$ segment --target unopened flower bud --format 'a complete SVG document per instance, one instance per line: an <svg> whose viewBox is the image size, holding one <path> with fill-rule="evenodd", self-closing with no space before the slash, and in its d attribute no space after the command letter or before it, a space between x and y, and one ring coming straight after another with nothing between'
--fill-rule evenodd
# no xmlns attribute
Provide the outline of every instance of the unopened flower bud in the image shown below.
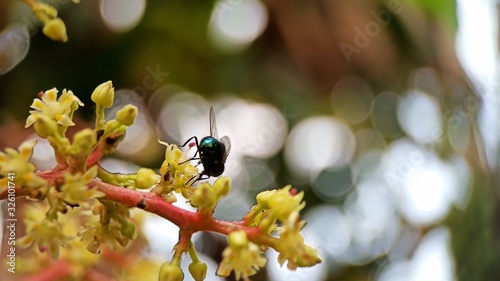
<svg viewBox="0 0 500 281"><path fill-rule="evenodd" d="M54 18L45 23L44 27L43 28L43 32L46 36L55 41L65 42L68 41L68 37L66 33L66 28L64 22L59 18Z"/></svg>
<svg viewBox="0 0 500 281"><path fill-rule="evenodd" d="M120 233L125 237L129 239L135 239L136 237L136 227L134 223L130 222L123 222L120 229Z"/></svg>
<svg viewBox="0 0 500 281"><path fill-rule="evenodd" d="M169 263L164 263L161 268L160 271L159 277L159 281L182 281L184 277L184 275L180 267Z"/></svg>
<svg viewBox="0 0 500 281"><path fill-rule="evenodd" d="M127 105L121 109L117 112L116 117L117 121L126 126L130 126L133 124L138 113L138 108L132 105Z"/></svg>
<svg viewBox="0 0 500 281"><path fill-rule="evenodd" d="M87 128L77 132L74 136L73 141L73 145L78 147L80 151L89 152L97 142L96 135L94 131L88 128Z"/></svg>
<svg viewBox="0 0 500 281"><path fill-rule="evenodd" d="M43 114L38 114L36 118L36 120L34 124L34 128L36 132L40 137L45 138L49 136L51 136L57 133L58 127L56 122L49 117Z"/></svg>
<svg viewBox="0 0 500 281"><path fill-rule="evenodd" d="M96 87L91 96L92 101L98 105L108 108L111 107L114 101L114 89L111 81L108 81L103 83Z"/></svg>
<svg viewBox="0 0 500 281"><path fill-rule="evenodd" d="M189 264L188 269L191 275L195 281L202 281L205 279L207 271L207 264L204 262L196 262L198 263L192 262L194 263Z"/></svg>
<svg viewBox="0 0 500 281"><path fill-rule="evenodd" d="M215 207L217 203L217 197L219 196L216 196L215 192L208 183L203 183L199 185L198 185L192 195L191 200L191 205L207 210L213 210Z"/></svg>
<svg viewBox="0 0 500 281"><path fill-rule="evenodd" d="M156 174L154 170L146 168L140 168L137 172L136 184L136 188L143 189L149 188L154 185L158 183L160 181L161 177L160 175Z"/></svg>
<svg viewBox="0 0 500 281"><path fill-rule="evenodd" d="M248 244L248 240L247 236L245 232L241 230L237 230L239 231L234 231L230 233L228 237L229 243L229 244L231 247L242 248L246 247Z"/></svg>
<svg viewBox="0 0 500 281"><path fill-rule="evenodd" d="M219 197L221 197L227 195L231 188L230 181L231 180L227 177L219 177L215 182L213 186L213 188Z"/></svg>

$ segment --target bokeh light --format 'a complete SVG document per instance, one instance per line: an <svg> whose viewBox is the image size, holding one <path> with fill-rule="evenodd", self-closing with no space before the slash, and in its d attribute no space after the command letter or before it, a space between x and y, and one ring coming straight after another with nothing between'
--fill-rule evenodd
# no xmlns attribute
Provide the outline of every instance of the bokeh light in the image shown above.
<svg viewBox="0 0 500 281"><path fill-rule="evenodd" d="M436 101L424 93L417 91L411 91L404 96L400 101L397 111L399 121L405 132L409 135L416 141L422 144L430 143L431 145L441 141L442 133L441 123L442 125L440 110Z"/></svg>
<svg viewBox="0 0 500 281"><path fill-rule="evenodd" d="M285 147L285 158L289 167L297 177L313 181L324 168L333 167L342 167L351 162L355 148L355 142L352 131L343 123L334 118L317 116L309 118L302 121L293 128L292 128Z"/></svg>
<svg viewBox="0 0 500 281"><path fill-rule="evenodd" d="M377 281L390 281L409 280L413 281L422 280L434 280L447 281L456 280L453 272L455 268L450 249L450 234L448 230L444 228L438 228L428 233L419 244L411 259L405 259L391 262L378 274Z"/></svg>
<svg viewBox="0 0 500 281"><path fill-rule="evenodd" d="M30 44L30 37L27 26L23 24L12 24L7 27L1 31L0 36L0 75L3 75L11 70L23 60L26 56L28 52Z"/></svg>
<svg viewBox="0 0 500 281"><path fill-rule="evenodd" d="M146 6L146 0L100 0L100 8L101 16L106 26L111 30L118 33L122 33L128 31L133 28L139 23L143 16Z"/></svg>
<svg viewBox="0 0 500 281"><path fill-rule="evenodd" d="M264 30L267 24L268 18L267 11L263 5L259 0L220 0L215 4L208 28L208 33L214 46L221 50L232 52L242 50L258 37Z"/></svg>

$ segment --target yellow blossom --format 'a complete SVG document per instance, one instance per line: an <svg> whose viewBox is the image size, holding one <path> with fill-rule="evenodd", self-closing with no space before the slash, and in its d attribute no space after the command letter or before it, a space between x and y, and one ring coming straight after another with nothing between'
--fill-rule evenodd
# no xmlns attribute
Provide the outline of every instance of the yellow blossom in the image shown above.
<svg viewBox="0 0 500 281"><path fill-rule="evenodd" d="M289 185L271 194L267 199L267 203L270 209L271 214L275 216L282 221L286 221L292 212L297 212L304 208L306 202L301 202L305 193L301 192L294 195L290 194L291 186Z"/></svg>
<svg viewBox="0 0 500 281"><path fill-rule="evenodd" d="M170 191L174 190L180 192L187 188L188 189L191 187L186 184L191 180L191 183L194 178L198 176L198 172L197 168L190 164L187 157L176 145L158 141L162 144L166 146L165 156L165 160L160 168L160 173L162 177L160 184L160 186L164 187L166 191ZM183 192L187 194L190 192Z"/></svg>
<svg viewBox="0 0 500 281"><path fill-rule="evenodd" d="M32 125L37 119L40 113L56 121L59 125L66 126L74 126L75 124L71 119L72 114L77 107L72 105L75 103L80 106L84 105L72 92L65 89L58 99L57 96L58 90L54 88L47 91L42 95L41 99L35 98L31 106L34 110L30 111L30 115L27 119L25 126L26 128Z"/></svg>
<svg viewBox="0 0 500 281"><path fill-rule="evenodd" d="M127 220L126 217L129 217L129 212L128 207L117 203L109 203L109 209L101 205L94 206L94 213L99 213L101 216L92 216L87 220L86 225L76 234L81 237L80 241L87 244L87 250L95 254L101 253L102 244L107 245L111 250L115 250L118 246L125 247L129 243L131 239L135 239L136 235L135 225Z"/></svg>
<svg viewBox="0 0 500 281"><path fill-rule="evenodd" d="M226 277L234 270L236 278L237 279L243 278L245 281L249 281L248 276L254 275L257 271L265 265L267 261L261 254L257 245L249 241L245 232L240 230L230 233L228 238L229 242L228 247L223 252L223 259L217 271L217 275Z"/></svg>
<svg viewBox="0 0 500 281"><path fill-rule="evenodd" d="M49 220L44 214L43 208L36 206L31 206L26 209L25 217L26 231L26 235L18 240L18 245L26 248L30 246L35 242L38 244L38 249L42 252L48 251L49 256L54 260L58 259L60 251L60 246L67 247L68 245L67 241L73 238L65 235L62 225L58 220Z"/></svg>
<svg viewBox="0 0 500 281"><path fill-rule="evenodd" d="M36 169L34 165L29 161L33 153L34 147L38 141L34 141L22 143L17 150L10 148L6 148L4 152L0 152L0 176L2 177L0 180L0 192L7 188L8 183L12 182L18 185L33 187L39 187L44 186L46 182L35 174Z"/></svg>
<svg viewBox="0 0 500 281"><path fill-rule="evenodd" d="M301 221L298 212L293 212L285 222L283 227L280 232L279 239L279 243L276 249L280 253L278 257L278 261L282 266L285 261L288 261L287 267L292 270L296 269L298 266L303 267L312 266L322 261L321 260L316 251L311 247L305 244L304 239L300 231L305 226L305 222Z"/></svg>
<svg viewBox="0 0 500 281"><path fill-rule="evenodd" d="M64 176L64 184L61 188L60 198L66 202L72 204L80 204L87 205L89 200L104 196L104 193L98 191L96 187L89 187L88 185L92 179L96 178L97 172L97 166L93 166L93 167L83 174L79 172L74 175L67 173Z"/></svg>

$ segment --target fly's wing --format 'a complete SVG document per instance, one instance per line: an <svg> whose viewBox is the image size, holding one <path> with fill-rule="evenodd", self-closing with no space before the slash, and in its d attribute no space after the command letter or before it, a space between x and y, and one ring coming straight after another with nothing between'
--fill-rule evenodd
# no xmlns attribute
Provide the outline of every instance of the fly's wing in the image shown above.
<svg viewBox="0 0 500 281"><path fill-rule="evenodd" d="M218 139L218 135L216 123L215 114L213 108L214 107L210 107L210 111L209 115L210 121L210 136L215 137L213 138Z"/></svg>
<svg viewBox="0 0 500 281"><path fill-rule="evenodd" d="M231 145L230 140L227 136L223 136L219 141L224 144L225 148L225 151L223 157L223 158L224 163L226 159L229 154L231 149Z"/></svg>

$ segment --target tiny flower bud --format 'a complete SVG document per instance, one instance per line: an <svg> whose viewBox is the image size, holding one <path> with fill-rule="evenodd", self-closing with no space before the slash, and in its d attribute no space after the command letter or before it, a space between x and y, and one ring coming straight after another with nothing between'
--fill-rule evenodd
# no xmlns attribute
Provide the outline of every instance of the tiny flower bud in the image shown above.
<svg viewBox="0 0 500 281"><path fill-rule="evenodd" d="M247 246L248 244L248 240L247 236L245 232L241 230L237 230L239 231L234 231L230 233L228 238L230 246L233 247L239 248L242 247L242 248Z"/></svg>
<svg viewBox="0 0 500 281"><path fill-rule="evenodd" d="M219 177L215 182L213 186L213 188L219 197L221 197L227 195L231 188L230 181L231 180L227 177Z"/></svg>
<svg viewBox="0 0 500 281"><path fill-rule="evenodd" d="M203 183L199 185L198 185L192 195L191 200L191 205L207 210L212 210L214 209L216 205L218 200L218 196L216 196L215 192L210 186L208 183Z"/></svg>
<svg viewBox="0 0 500 281"><path fill-rule="evenodd" d="M181 281L184 279L184 275L180 267L169 263L164 263L161 268L160 271L159 277L159 281Z"/></svg>
<svg viewBox="0 0 500 281"><path fill-rule="evenodd" d="M43 30L43 32L46 36L55 41L65 42L69 40L68 39L66 32L66 28L64 22L59 18L54 18L45 23Z"/></svg>
<svg viewBox="0 0 500 281"><path fill-rule="evenodd" d="M103 83L96 87L91 96L92 101L98 105L108 108L112 106L114 99L114 89L111 81L108 81Z"/></svg>
<svg viewBox="0 0 500 281"><path fill-rule="evenodd" d="M138 113L138 108L132 105L127 105L121 109L117 112L116 117L117 121L126 126L130 126L133 124Z"/></svg>
<svg viewBox="0 0 500 281"><path fill-rule="evenodd" d="M96 137L96 135L94 131L88 128L86 128L76 133L73 138L73 145L78 147L79 151L89 152L97 142Z"/></svg>
<svg viewBox="0 0 500 281"><path fill-rule="evenodd" d="M194 263L189 264L188 269L191 275L195 281L202 281L205 279L207 271L207 264L204 262L200 262Z"/></svg>
<svg viewBox="0 0 500 281"><path fill-rule="evenodd" d="M136 184L136 188L143 189L149 188L159 182L161 178L161 176L155 173L152 169L144 168L140 168L137 172Z"/></svg>
<svg viewBox="0 0 500 281"><path fill-rule="evenodd" d="M40 137L45 138L49 136L51 136L57 133L58 127L56 122L47 116L43 114L38 114L36 118L36 120L34 124L34 128L36 132Z"/></svg>
<svg viewBox="0 0 500 281"><path fill-rule="evenodd" d="M120 229L120 233L125 237L129 239L135 239L136 235L136 227L134 223L124 221L126 222L123 222Z"/></svg>

